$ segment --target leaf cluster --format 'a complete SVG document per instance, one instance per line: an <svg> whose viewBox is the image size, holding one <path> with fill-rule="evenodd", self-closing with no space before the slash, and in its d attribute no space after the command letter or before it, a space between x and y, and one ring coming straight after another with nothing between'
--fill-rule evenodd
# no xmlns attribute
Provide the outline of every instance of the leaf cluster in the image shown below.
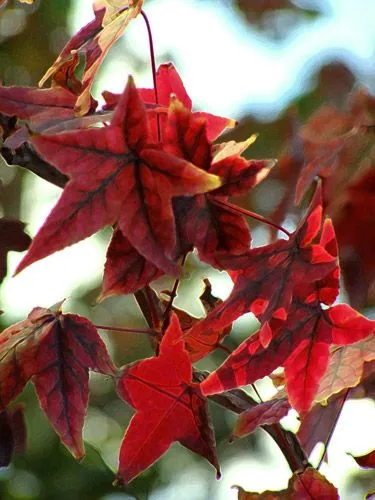
<svg viewBox="0 0 375 500"><path fill-rule="evenodd" d="M358 230L346 227L330 198L333 185L340 185L347 208L347 222L356 216L361 231L372 226L375 210L367 217L364 197L374 189L374 170L365 163L353 173L345 156L357 149L363 154L363 141L368 141L369 125L363 121L374 102L367 94L340 120L346 125L316 139L319 120L316 115L301 133L303 162L292 156L282 161L283 170L293 178L274 222L231 203L230 197L248 193L276 167L274 159L250 160L243 155L255 137L241 142L218 142L225 128L236 126L234 120L195 110L174 65L162 64L156 73L154 89L138 89L130 76L121 95L103 91L105 105L100 108L91 94L92 83L104 57L132 19L142 14L142 1L94 1L94 20L72 37L40 82L51 82L50 88L0 87L2 154L9 164L17 163L64 189L62 194L34 238L16 272L111 225L113 232L106 256L100 301L112 295L134 294L148 323L154 356L119 368L115 367L95 325L82 316L62 313L61 304L51 308L34 307L27 318L0 333L0 424L13 439L2 439L3 464L9 463L15 443L22 433L17 410L8 407L31 379L41 407L66 447L79 459L84 455L82 431L89 395L88 376L90 369L114 378L119 397L136 411L124 435L119 457L118 484L127 483L154 463L175 441L207 459L221 476L207 398L241 415L231 438L241 438L261 426L275 439L293 471L288 490L258 494L239 491L239 498L338 498L337 490L306 459L316 441L313 430L325 404L359 384L373 373L375 324L348 304L335 304L340 288L339 253L347 240L354 248L364 272L374 273ZM198 320L173 305L186 257L195 249L203 262L232 276L233 290L225 302L213 297L208 279L201 298L207 317ZM259 331L245 339L214 372L205 374L193 364L223 345L235 320L250 312L259 320ZM274 400L255 402L241 388L271 374L282 367L281 388ZM2 220L2 255L11 249L22 251L30 244L22 223ZM247 216L280 230L269 244L253 248ZM307 192L313 193L309 207L292 233L281 226L291 207L301 202ZM278 421L292 408L298 411L303 422L298 438L283 430ZM164 274L177 278L167 301L152 290L152 283ZM80 56L86 57L82 81L75 75ZM373 466L373 454L357 460L360 465ZM374 275L370 274L364 295L368 294Z"/></svg>

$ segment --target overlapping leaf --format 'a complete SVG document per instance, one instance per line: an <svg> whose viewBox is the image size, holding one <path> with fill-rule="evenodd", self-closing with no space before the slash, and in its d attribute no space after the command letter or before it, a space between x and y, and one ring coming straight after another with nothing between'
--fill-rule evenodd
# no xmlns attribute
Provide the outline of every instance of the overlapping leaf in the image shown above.
<svg viewBox="0 0 375 500"><path fill-rule="evenodd" d="M231 436L231 439L243 437L248 435L255 431L261 425L278 423L281 419L287 415L290 409L290 405L286 398L267 401L259 404L240 414L239 418L237 420Z"/></svg>
<svg viewBox="0 0 375 500"><path fill-rule="evenodd" d="M297 435L298 439L306 453L309 456L318 442L326 443L339 416L346 396L345 390L343 393L335 395L328 400L325 405L315 404L308 413L303 416Z"/></svg>
<svg viewBox="0 0 375 500"><path fill-rule="evenodd" d="M335 500L339 499L338 491L325 477L316 470L311 467L307 467L303 472L295 472L289 481L288 487L286 490L278 491L271 491L269 490L262 493L251 492L247 492L242 488L237 486L238 490L238 500L309 500L314 499Z"/></svg>
<svg viewBox="0 0 375 500"><path fill-rule="evenodd" d="M171 93L189 110L192 110L192 102L177 71L172 63L166 63L160 65L157 71L156 78L156 83L158 95L158 105L165 108L165 112L160 115L160 125L163 131L166 124L166 114L170 101ZM228 118L225 118L203 112L193 112L194 118L205 118L207 125L207 136L210 141L215 140L226 128L230 128L236 126L236 121ZM155 106L156 104L155 89L140 89L140 95L146 105ZM109 92L102 92L107 104L107 108L113 108L119 101L120 95ZM155 115L151 120L151 132L153 137L157 138L157 119Z"/></svg>
<svg viewBox="0 0 375 500"><path fill-rule="evenodd" d="M75 106L76 111L81 115L86 114L90 107L90 92L94 78L108 51L121 36L129 23L133 19L139 14L142 8L143 0L122 1L116 2L105 0L97 0L94 5L94 9L95 19L89 23L76 34L72 38L63 49L57 59L41 80L41 86L49 78L61 70L61 67L70 62L76 55L77 51L85 53L86 59L82 82L82 89Z"/></svg>
<svg viewBox="0 0 375 500"><path fill-rule="evenodd" d="M373 285L375 281L374 261L372 257L375 245L370 228L374 222L371 218L374 211L371 207L374 199L374 155L372 129L374 122L374 96L362 88L351 94L345 112L326 105L318 109L301 129L296 132L292 147L292 155L287 151L280 159L280 175L285 183L286 194L277 212L279 223L292 207L295 190L298 202L311 184L316 174L322 178L324 184L325 202L327 214L333 219L340 250L340 261L346 287L352 307L359 308L374 302Z"/></svg>
<svg viewBox="0 0 375 500"><path fill-rule="evenodd" d="M242 255L221 259L225 268L233 269L234 287L228 299L198 324L193 327L189 334L203 340L205 335L212 330L228 325L243 314L252 312L264 323L269 322L272 318L282 322L286 320L295 287L300 283L313 283L321 279L336 267L336 257L332 256L321 244L312 244L312 241L320 230L322 207L319 188L311 204L307 214L289 240L280 240L273 244L251 250ZM231 387L241 384L247 384L247 369L238 369L234 379L231 375ZM217 375L217 371L204 382L205 390L216 392L219 388L214 389L215 384L212 379ZM230 359L235 359L239 351L237 349ZM259 341L266 346L264 335ZM252 353L260 347L252 346ZM221 389L229 388L224 385ZM235 361L233 366L238 366Z"/></svg>
<svg viewBox="0 0 375 500"><path fill-rule="evenodd" d="M151 262L146 259L135 249L119 229L115 229L108 247L106 257L101 295L98 300L114 295L134 293L140 288L146 285L163 274L161 270Z"/></svg>
<svg viewBox="0 0 375 500"><path fill-rule="evenodd" d="M125 367L118 382L118 394L136 410L123 439L120 452L118 478L121 483L128 482L155 462L169 447L174 441L178 441L187 448L203 456L216 468L218 475L220 474L215 448L215 442L208 415L207 402L200 390L199 384L193 383L191 362L185 348L177 316L173 314L168 328L161 342L159 356L144 360Z"/></svg>
<svg viewBox="0 0 375 500"><path fill-rule="evenodd" d="M367 302L375 303L375 295L372 291L375 280L375 268L373 255L375 250L375 162L370 167L344 187L341 197L335 200L335 205L332 209L336 231L340 249L340 253L345 285L352 305L359 308Z"/></svg>
<svg viewBox="0 0 375 500"><path fill-rule="evenodd" d="M195 362L204 357L217 348L222 340L231 332L231 325L222 330L216 331L209 337L205 337L205 342L197 342L194 337L190 338L188 334L184 336L185 346L186 349L192 362ZM202 305L207 315L208 314L223 301L212 294L212 287L210 282L208 279L204 279L205 288L199 298ZM179 319L181 327L184 332L190 329L193 325L199 321L199 318L193 317L185 311L175 307L171 307Z"/></svg>
<svg viewBox="0 0 375 500"><path fill-rule="evenodd" d="M196 247L203 259L210 262L215 260L215 254L220 251L225 252L229 255L242 253L249 249L250 241L249 231L243 217L225 207L222 203L229 196L241 194L253 187L267 175L274 162L265 160L246 160L238 155L227 156L214 162L211 145L207 138L207 121L203 118L197 117L186 108L177 99L172 99L164 138L164 143L168 152L191 162L202 170L219 176L222 180L222 186L211 192L211 196L201 195L193 197L175 198L174 205L177 222L183 245L189 244Z"/></svg>
<svg viewBox="0 0 375 500"><path fill-rule="evenodd" d="M367 337L374 331L375 322L367 319L346 305L338 305L324 310L320 303L332 304L338 293L338 269L336 265L327 276L311 284L300 283L295 285L293 296L286 320L274 317L264 323L258 335L249 339L242 344L211 377L213 381L203 383L204 391L218 389L220 385L226 389L239 385L243 385L254 382L258 378L268 374L279 365L284 365L286 385L290 402L295 409L302 413L306 412L310 407L329 362L329 345L333 343L338 344L350 344ZM335 257L337 252L334 235L331 223L327 220L323 229L320 240L320 246ZM210 389L206 389L205 383L211 384Z"/></svg>
<svg viewBox="0 0 375 500"><path fill-rule="evenodd" d="M91 235L103 227L116 222L123 233L135 248L150 261L166 272L176 273L178 268L171 257L175 248L175 227L171 201L172 196L194 194L217 188L220 184L219 178L203 171L189 163L166 153L160 148L149 143L146 113L133 82L130 78L111 122L110 126L65 133L33 136L32 141L40 156L71 178L62 195L33 241L29 251L17 268L17 272L34 262Z"/></svg>
<svg viewBox="0 0 375 500"><path fill-rule="evenodd" d="M82 428L88 401L88 369L107 374L114 374L114 368L105 347L94 326L85 318L72 314L66 314L39 307L32 310L27 319L9 327L0 334L0 408L4 409L23 389L30 378L35 386L40 404L62 441L70 450L75 457L79 458L83 456Z"/></svg>
<svg viewBox="0 0 375 500"><path fill-rule="evenodd" d="M339 347L334 347L330 358L327 370L321 381L315 400L319 402L326 402L331 395L341 392L343 389L357 386L361 381L366 363L375 360L375 335L373 334L364 340L356 342L351 345L343 345Z"/></svg>
<svg viewBox="0 0 375 500"><path fill-rule="evenodd" d="M176 100L172 99L168 119L165 129L165 147L170 154L191 162L205 172L220 176L223 184L222 188L213 191L212 199L203 195L178 197L173 200L173 207L177 225L177 246L175 252L176 259L194 246L200 250L202 258L213 260L216 250L226 251L230 254L243 252L249 248L250 240L247 224L243 217L224 207L218 206L213 202L223 200L227 196L244 192L262 180L268 173L274 162L258 160L248 161L238 156L238 152L244 150L254 139L244 142L240 149L229 148L233 154L224 154L216 161L212 162L211 146L206 136L207 123L204 117L197 117ZM127 239L122 236L116 230L108 249L101 298L115 294L124 294L134 292L162 274L159 268L137 252ZM206 345L216 345L216 342L206 342Z"/></svg>
<svg viewBox="0 0 375 500"><path fill-rule="evenodd" d="M30 129L36 132L42 133L75 129L82 127L86 127L105 120L105 114L94 114L98 102L91 98L89 108L90 116L80 119L75 117L74 111L74 107L77 97L75 93L71 91L67 83L64 79L69 79L69 75L60 75L59 83L48 89L41 89L33 87L4 87L0 86L0 113L10 116L15 116L20 120L26 120ZM29 138L29 130L24 126L19 128L5 141L4 146L15 149ZM80 84L77 79L76 86Z"/></svg>

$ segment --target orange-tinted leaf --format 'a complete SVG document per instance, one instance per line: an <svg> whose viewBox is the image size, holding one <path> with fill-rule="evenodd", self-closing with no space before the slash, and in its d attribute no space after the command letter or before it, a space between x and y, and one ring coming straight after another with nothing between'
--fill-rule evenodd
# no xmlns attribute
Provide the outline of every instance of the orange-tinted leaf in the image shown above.
<svg viewBox="0 0 375 500"><path fill-rule="evenodd" d="M235 425L231 438L238 438L246 436L250 434L256 430L256 428L262 425L278 423L281 419L287 415L290 408L289 402L285 399L277 399L261 403L254 407L240 414Z"/></svg>
<svg viewBox="0 0 375 500"><path fill-rule="evenodd" d="M91 97L90 92L94 78L107 53L114 43L120 38L130 21L136 17L140 12L142 8L143 0L133 0L130 2L125 1L118 5L104 0L95 3L94 7L95 19L79 31L68 43L63 49L57 59L41 80L40 85L43 85L48 78L61 71L61 68L71 61L76 56L76 52L85 53L86 59L82 82L82 90L77 100L75 107L76 111L81 115L86 114L90 108Z"/></svg>
<svg viewBox="0 0 375 500"><path fill-rule="evenodd" d="M216 188L221 184L219 178L204 172L186 161L169 155L149 142L146 113L133 82L130 78L109 127L87 129L82 131L34 136L31 140L41 157L71 177L59 200L35 238L28 252L17 268L17 272L34 262L83 239L93 234L104 226L117 222L120 229L134 247L153 264L167 272L176 273L178 269L171 256L175 247L175 227L171 201L172 196L193 194Z"/></svg>
<svg viewBox="0 0 375 500"><path fill-rule="evenodd" d="M19 220L7 218L0 218L0 282L2 282L7 273L7 255L9 251L23 251L27 249L31 242L31 238L24 232L25 224Z"/></svg>
<svg viewBox="0 0 375 500"><path fill-rule="evenodd" d="M361 381L365 363L375 360L375 336L371 335L370 337L354 344L334 348L330 358L327 370L320 383L319 390L314 400L324 402L333 394L339 393L342 389L346 388L355 387Z"/></svg>
<svg viewBox="0 0 375 500"><path fill-rule="evenodd" d="M247 140L240 142L234 141L230 141L213 145L212 151L214 157L214 161L217 162L229 156L238 155L242 154L250 145L254 143L258 136L257 134L252 134Z"/></svg>
<svg viewBox="0 0 375 500"><path fill-rule="evenodd" d="M354 456L352 455L355 460L360 467L366 468L370 468L374 469L375 467L375 450L373 450L367 454L360 456Z"/></svg>
<svg viewBox="0 0 375 500"><path fill-rule="evenodd" d="M310 500L314 499L335 500L339 499L338 491L325 477L316 470L311 467L307 467L303 472L295 472L289 481L288 487L286 490L278 491L267 491L262 493L248 492L244 491L241 487L236 487L239 489L238 500Z"/></svg>
<svg viewBox="0 0 375 500"><path fill-rule="evenodd" d="M199 385L192 382L192 371L191 362L185 348L177 316L173 314L168 328L161 342L159 356L144 360L125 367L118 382L118 394L136 410L127 430L121 446L118 477L121 483L128 482L155 462L170 446L175 441L179 441L182 445L206 458L216 469L219 476L219 467L216 455L214 437L210 424L206 400L202 394Z"/></svg>
<svg viewBox="0 0 375 500"><path fill-rule="evenodd" d="M33 308L27 319L9 327L0 334L0 407L5 408L23 389L30 378L33 382L42 408L64 444L68 447L75 457L79 458L83 456L82 428L88 401L88 373L89 369L108 374L113 374L114 368L105 347L94 326L85 318L72 314L65 314L42 308Z"/></svg>
<svg viewBox="0 0 375 500"><path fill-rule="evenodd" d="M113 233L111 241L107 250L106 261L104 271L102 290L99 300L109 296L133 293L142 287L148 284L163 274L155 265L148 261L132 246L127 238L122 233L119 229L115 229Z"/></svg>

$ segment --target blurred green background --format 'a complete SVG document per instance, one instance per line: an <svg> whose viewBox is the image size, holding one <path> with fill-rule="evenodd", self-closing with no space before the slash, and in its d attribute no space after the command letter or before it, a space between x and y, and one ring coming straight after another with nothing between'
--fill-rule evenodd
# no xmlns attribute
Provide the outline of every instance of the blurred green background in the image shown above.
<svg viewBox="0 0 375 500"><path fill-rule="evenodd" d="M279 157L297 116L301 123L325 102L342 106L353 86L365 84L371 89L375 88L375 5L373 1L349 2L343 1L233 0L146 0L144 6L152 24L158 63L171 60L176 64L197 109L238 118L239 126L224 138L242 140L257 131L260 135L248 154L255 158ZM123 490L112 487L122 435L132 412L116 395L111 381L95 374L91 379L90 407L84 431L87 457L77 464L57 439L39 408L32 388L28 387L20 399L25 404L28 433L28 449L25 455L16 457L10 466L0 470L0 500L64 499L79 500L166 499L195 500L236 498L230 485L238 483L250 490L286 487L289 470L276 446L262 431L229 446L227 442L235 416L211 403L220 460L223 466L223 479L216 483L213 470L203 460L175 443L161 460ZM96 236L32 266L19 276L5 279L0 292L3 327L24 318L35 305L47 307L68 296L65 310L85 315L97 324L140 327L146 326L132 297L111 298L96 306L95 300L99 293L106 246L111 231L105 229ZM4 85L36 85L71 35L92 18L90 0L36 1L32 7L10 0L0 10L0 79ZM369 401L350 402L331 445L332 466L329 477L342 487L344 499L358 499L374 485L374 474L358 470L342 450L360 454L366 451L366 432L373 427L374 403ZM34 235L58 197L59 189L18 168L2 165L0 175L3 181L0 200L2 215L23 219L30 235ZM112 50L104 64L94 88L95 98L105 89L121 92L128 73L134 74L138 85L151 86L146 34L142 21L138 19ZM203 287L202 278L210 276L217 296L228 296L231 282L225 274L213 271L191 256L176 304L197 316L204 314L197 299ZM105 338L118 365L150 355L152 351L146 337L107 332ZM265 214L271 213L282 195L282 184L272 178L256 190L253 198L237 200ZM257 326L246 317L237 322L228 345L234 347ZM200 367L212 370L225 359L220 351L200 363ZM268 232L254 224L253 239L258 244L266 241ZM357 425L351 417L362 415L361 434L348 435L348 427ZM258 387L265 399L272 392L271 384L265 380ZM172 282L164 277L154 286L159 290L170 288ZM12 252L9 261L11 274L21 256Z"/></svg>

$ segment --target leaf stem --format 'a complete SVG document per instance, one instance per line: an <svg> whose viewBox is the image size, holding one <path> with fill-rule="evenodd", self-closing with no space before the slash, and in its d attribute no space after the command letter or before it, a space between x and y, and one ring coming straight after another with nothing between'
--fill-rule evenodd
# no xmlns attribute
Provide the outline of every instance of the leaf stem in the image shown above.
<svg viewBox="0 0 375 500"><path fill-rule="evenodd" d="M216 346L216 348L221 350L225 352L229 355L231 355L233 351L232 352L229 348L222 344L218 343Z"/></svg>
<svg viewBox="0 0 375 500"><path fill-rule="evenodd" d="M151 330L155 331L159 331L160 326L160 322L159 305L156 301L155 295L152 289L148 285L134 293L134 297L145 319Z"/></svg>
<svg viewBox="0 0 375 500"><path fill-rule="evenodd" d="M106 330L117 331L127 333L145 334L152 335L156 335L156 333L154 330L150 329L127 328L118 327L102 325L95 325L97 324L93 325L98 329L102 329Z"/></svg>
<svg viewBox="0 0 375 500"><path fill-rule="evenodd" d="M257 388L256 387L255 383L254 383L250 385L252 386L250 387L252 387L260 402L261 403L263 403L263 400Z"/></svg>
<svg viewBox="0 0 375 500"><path fill-rule="evenodd" d="M218 206L226 208L233 213L240 214L250 217L275 228L281 231L285 234L290 238L291 237L291 233L281 226L267 218L256 213L235 205L229 202L225 201L212 197L210 197L210 201Z"/></svg>
<svg viewBox="0 0 375 500"><path fill-rule="evenodd" d="M180 280L179 276L175 281L172 289L170 293L170 298L168 303L164 311L163 316L163 326L162 330L164 331L164 329L168 320L169 314L173 306L174 299L176 298ZM188 252L186 252L183 256L181 262L181 267L183 267L185 263L187 258Z"/></svg>
<svg viewBox="0 0 375 500"><path fill-rule="evenodd" d="M141 14L145 22L148 34L151 65L153 80L155 97L155 101L157 105L159 104L157 84L156 69L155 56L153 40L151 28L149 21L145 12L141 9ZM157 132L158 142L161 142L161 136L160 117L157 113Z"/></svg>

